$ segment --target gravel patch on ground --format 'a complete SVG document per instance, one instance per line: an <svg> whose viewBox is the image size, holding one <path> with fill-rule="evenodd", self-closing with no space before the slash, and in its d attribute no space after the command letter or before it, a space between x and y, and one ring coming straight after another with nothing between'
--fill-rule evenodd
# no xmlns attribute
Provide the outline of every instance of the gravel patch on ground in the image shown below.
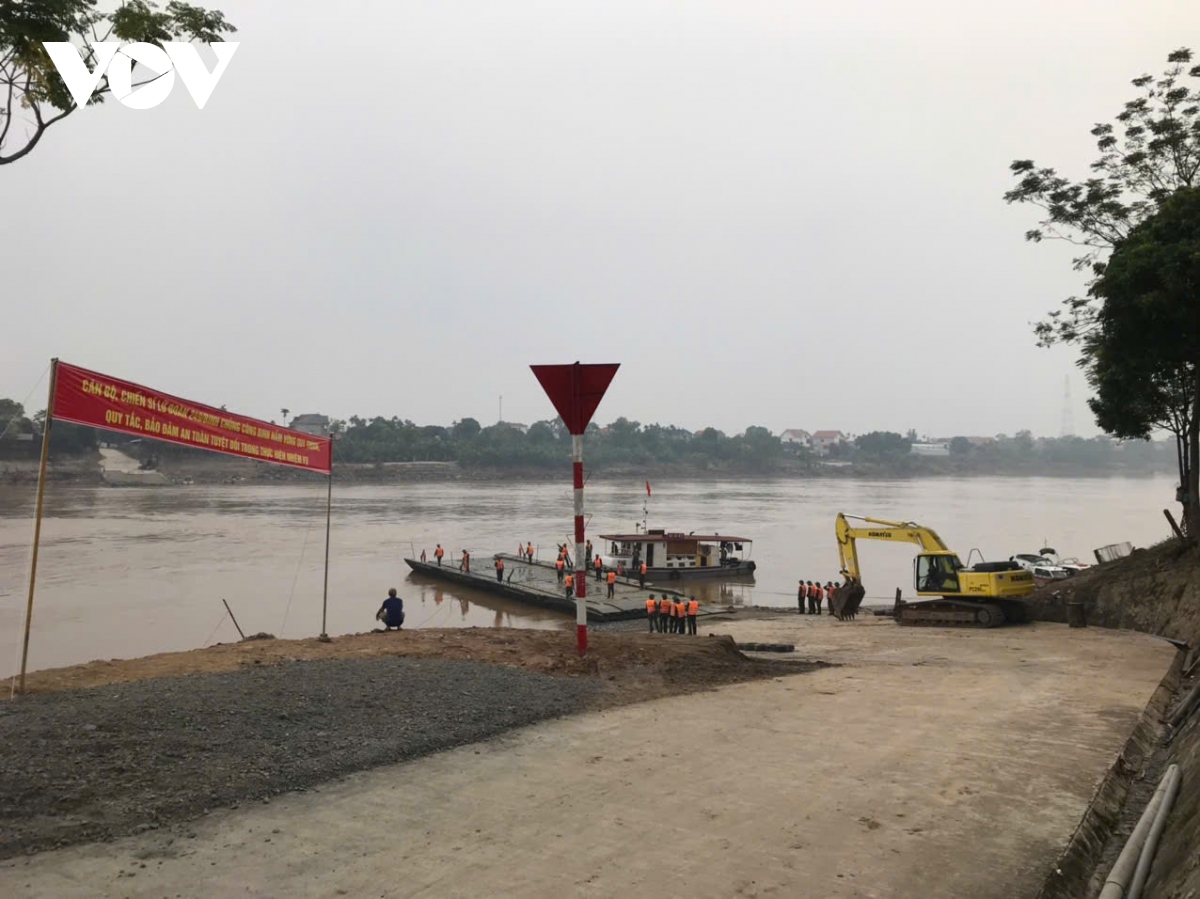
<svg viewBox="0 0 1200 899"><path fill-rule="evenodd" d="M506 666L466 661L391 657L290 662L230 672L157 679L36 695L0 707L0 858L86 841L106 840L194 818L210 810L306 788L338 776L488 738L505 730L583 710L600 691L595 681L550 676Z"/></svg>

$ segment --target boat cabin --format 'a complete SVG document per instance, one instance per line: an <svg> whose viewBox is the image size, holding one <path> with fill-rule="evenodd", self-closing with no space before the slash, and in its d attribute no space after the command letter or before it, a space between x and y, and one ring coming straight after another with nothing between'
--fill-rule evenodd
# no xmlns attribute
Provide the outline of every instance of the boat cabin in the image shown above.
<svg viewBox="0 0 1200 899"><path fill-rule="evenodd" d="M627 570L634 571L644 561L649 569L696 569L738 566L749 557L751 541L745 537L714 535L699 535L651 529L644 533L601 535L601 539L607 541L611 565L623 562Z"/></svg>

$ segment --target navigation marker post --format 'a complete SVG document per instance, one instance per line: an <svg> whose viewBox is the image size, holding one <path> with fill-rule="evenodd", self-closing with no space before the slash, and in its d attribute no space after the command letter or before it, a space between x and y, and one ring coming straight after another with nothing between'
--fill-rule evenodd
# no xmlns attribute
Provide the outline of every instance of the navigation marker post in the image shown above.
<svg viewBox="0 0 1200 899"><path fill-rule="evenodd" d="M574 583L576 602L577 645L580 655L585 654L587 649L587 627L586 586L589 561L585 555L582 437L620 364L581 364L577 362L570 365L532 365L531 369L562 419L572 437L572 456L574 499L575 564Z"/></svg>

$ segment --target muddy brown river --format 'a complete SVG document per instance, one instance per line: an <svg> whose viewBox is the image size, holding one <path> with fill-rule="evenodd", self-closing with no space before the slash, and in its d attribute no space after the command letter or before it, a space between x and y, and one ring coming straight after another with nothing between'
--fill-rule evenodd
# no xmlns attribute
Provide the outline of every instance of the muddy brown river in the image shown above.
<svg viewBox="0 0 1200 899"><path fill-rule="evenodd" d="M86 661L192 648L238 638L220 600L227 599L245 633L265 631L283 637L313 636L321 631L325 511L324 485L287 486L86 488L51 485L48 490L31 643L30 670ZM794 607L797 578L836 580L839 562L833 528L838 511L919 522L934 528L963 559L975 547L990 561L1052 545L1060 554L1091 562L1093 548L1125 540L1142 547L1168 536L1161 510L1170 504L1175 484L1169 479L972 478L889 481L851 480L744 480L654 483L649 526L751 537L758 569L752 581L689 581L701 600ZM556 542L568 542L573 512L570 484L500 483L335 487L329 579L328 633L368 631L387 588L395 586L405 601L408 627L569 627L567 616L539 611L463 588L437 583L410 573L402 558L441 543L452 560L466 547L478 564L491 551L517 552L518 545L532 540L543 558L553 558ZM32 531L33 489L0 486L0 673L18 669ZM603 482L588 486L589 535L630 530L642 520L643 484ZM913 546L862 543L859 550L869 601L890 602L897 586L911 594Z"/></svg>

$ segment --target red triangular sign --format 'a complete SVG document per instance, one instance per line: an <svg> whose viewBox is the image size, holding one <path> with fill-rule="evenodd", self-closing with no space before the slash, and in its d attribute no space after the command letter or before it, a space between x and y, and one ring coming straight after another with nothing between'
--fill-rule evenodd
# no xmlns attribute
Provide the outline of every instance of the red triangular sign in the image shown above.
<svg viewBox="0 0 1200 899"><path fill-rule="evenodd" d="M531 365L533 372L572 435L583 434L617 371L619 364L581 364L577 362L570 365Z"/></svg>

